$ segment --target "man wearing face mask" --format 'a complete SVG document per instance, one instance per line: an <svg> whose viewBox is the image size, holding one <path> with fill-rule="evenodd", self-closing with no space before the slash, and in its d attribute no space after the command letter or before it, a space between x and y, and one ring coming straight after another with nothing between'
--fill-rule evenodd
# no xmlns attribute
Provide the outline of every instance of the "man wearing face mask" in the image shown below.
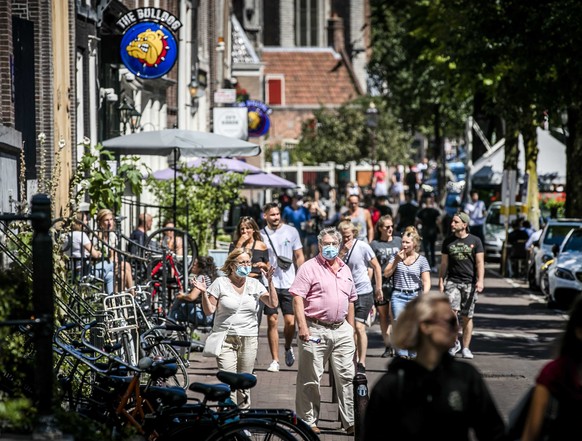
<svg viewBox="0 0 582 441"><path fill-rule="evenodd" d="M338 257L341 235L334 227L323 229L318 236L319 254L306 262L300 267L290 290L292 296L296 322L298 327L298 347L299 361L296 384L296 410L298 415L311 426L315 433L321 433L317 425L319 420L321 403L320 386L325 366L328 361L334 377L339 406L339 412L343 427L348 435L354 435L354 419L352 381L355 374L354 359L355 350L354 333L354 303L358 297L350 268Z"/></svg>

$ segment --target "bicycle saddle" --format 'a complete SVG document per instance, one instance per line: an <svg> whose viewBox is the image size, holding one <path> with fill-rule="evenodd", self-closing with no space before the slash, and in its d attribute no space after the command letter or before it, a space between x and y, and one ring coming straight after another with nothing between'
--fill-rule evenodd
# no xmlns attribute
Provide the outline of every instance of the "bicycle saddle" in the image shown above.
<svg viewBox="0 0 582 441"><path fill-rule="evenodd" d="M247 373L238 373L223 371L219 371L216 375L219 380L224 383L228 384L232 391L242 389L249 389L255 386L257 382L257 377L251 374Z"/></svg>
<svg viewBox="0 0 582 441"><path fill-rule="evenodd" d="M185 405L187 402L187 395L185 390L179 387L153 386L146 387L142 384L140 388L142 395L155 402L160 402L166 406L179 407Z"/></svg>
<svg viewBox="0 0 582 441"><path fill-rule="evenodd" d="M223 401L230 397L231 389L229 385L220 383L221 384L210 384L195 382L189 385L189 390L200 393L204 396L207 401Z"/></svg>

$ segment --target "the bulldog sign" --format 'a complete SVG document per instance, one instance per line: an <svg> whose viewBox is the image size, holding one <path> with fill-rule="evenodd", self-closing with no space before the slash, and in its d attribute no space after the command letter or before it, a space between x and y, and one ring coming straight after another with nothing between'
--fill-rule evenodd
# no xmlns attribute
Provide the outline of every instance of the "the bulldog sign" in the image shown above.
<svg viewBox="0 0 582 441"><path fill-rule="evenodd" d="M124 32L120 46L121 58L124 64L130 71L140 78L149 79L159 78L171 70L176 61L178 55L177 46L177 39L175 34L182 25L178 18L169 12L158 8L150 7L145 7L130 11L121 17L116 23Z"/></svg>

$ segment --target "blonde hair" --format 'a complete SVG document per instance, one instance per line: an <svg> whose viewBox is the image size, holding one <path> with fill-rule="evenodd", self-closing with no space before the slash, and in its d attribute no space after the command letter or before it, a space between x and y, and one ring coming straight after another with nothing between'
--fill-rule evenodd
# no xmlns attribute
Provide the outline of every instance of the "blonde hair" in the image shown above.
<svg viewBox="0 0 582 441"><path fill-rule="evenodd" d="M422 294L408 302L405 308L394 323L391 336L392 341L395 346L402 349L413 350L419 349L420 341L420 334L419 332L420 324L432 319L435 314L435 306L441 302L445 302L450 305L449 299L445 294L439 293Z"/></svg>
<svg viewBox="0 0 582 441"><path fill-rule="evenodd" d="M344 230L351 230L353 233L355 237L359 234L359 228L353 223L348 219L344 219L346 220L342 220L337 226L337 230L341 233Z"/></svg>
<svg viewBox="0 0 582 441"><path fill-rule="evenodd" d="M402 238L407 237L411 238L414 244L415 251L419 251L421 243L422 242L422 238L419 234L417 230L414 226L407 226L402 236Z"/></svg>
<svg viewBox="0 0 582 441"><path fill-rule="evenodd" d="M233 269L233 264L236 264L236 260L240 255L245 254L249 255L249 258L252 259L252 255L250 253L248 249L242 248L234 248L228 255L222 267L221 266L221 271L228 276L232 275Z"/></svg>
<svg viewBox="0 0 582 441"><path fill-rule="evenodd" d="M111 215L113 218L113 213L110 209L104 208L99 210L96 216L97 223L99 227L101 227L101 223L106 216Z"/></svg>

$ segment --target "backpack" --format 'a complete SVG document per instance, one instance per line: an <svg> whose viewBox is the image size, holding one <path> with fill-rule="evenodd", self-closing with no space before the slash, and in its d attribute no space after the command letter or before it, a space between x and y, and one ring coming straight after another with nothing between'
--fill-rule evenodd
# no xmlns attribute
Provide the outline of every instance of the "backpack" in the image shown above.
<svg viewBox="0 0 582 441"><path fill-rule="evenodd" d="M507 427L507 435L506 439L509 441L516 441L520 440L524 429L528 413L530 408L535 386L532 386L519 400L510 412ZM552 425L556 420L558 413L558 400L550 394L550 398L546 412L540 438L541 441L548 440L551 433Z"/></svg>

